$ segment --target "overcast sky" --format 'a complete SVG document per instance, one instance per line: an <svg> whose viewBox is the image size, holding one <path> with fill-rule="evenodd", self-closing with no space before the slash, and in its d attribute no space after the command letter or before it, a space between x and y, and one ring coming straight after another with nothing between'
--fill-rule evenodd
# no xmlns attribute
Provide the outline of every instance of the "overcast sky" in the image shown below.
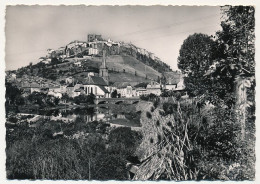
<svg viewBox="0 0 260 184"><path fill-rule="evenodd" d="M87 34L92 33L102 34L105 39L111 38L112 40L119 41L131 42L137 46L154 53L166 63L170 65L172 69L177 70L177 59L181 45L188 36L194 33L204 33L210 35L214 35L216 31L220 30L220 8L212 6L155 6L8 6L6 10L6 70L15 69L28 65L31 62L36 63L41 56L45 56L48 48L56 49L69 43L74 40L78 40L87 41Z"/></svg>

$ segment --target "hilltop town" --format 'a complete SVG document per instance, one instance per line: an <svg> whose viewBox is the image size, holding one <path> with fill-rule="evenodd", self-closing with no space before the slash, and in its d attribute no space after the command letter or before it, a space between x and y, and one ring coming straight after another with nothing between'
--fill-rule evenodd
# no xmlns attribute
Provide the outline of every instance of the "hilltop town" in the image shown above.
<svg viewBox="0 0 260 184"><path fill-rule="evenodd" d="M223 6L219 7L201 6L194 7L154 6L150 7L130 6L63 6L59 7L31 6L27 8L23 6L7 6L7 12L12 9L7 16L6 33L8 45L13 45L11 49L6 49L7 54L6 63L13 67L21 64L30 57L17 56L22 44L31 51L31 41L40 47L44 47L47 52L38 56L39 60L13 71L6 71L5 86L5 101L6 179L11 180L98 180L175 181L206 180L219 181L228 180L232 181L255 180L256 101L255 90L256 85L255 68L255 6ZM65 38L74 36L94 29L109 32L113 35L127 34L127 38L133 41L143 35L149 40L145 44L155 44L150 47L160 47L161 57L172 58L178 51L177 66L179 71L174 71L154 54L133 44L105 39L101 35L93 34L86 35L84 41L73 41L56 49L50 49L45 40L34 41L38 38L49 38L48 43L56 44ZM36 18L37 23L33 23L28 17L26 9ZM216 29L206 31L206 25L216 24ZM216 17L222 17L223 21L216 22ZM170 45L175 45L179 50L172 49ZM193 33L197 26L202 27ZM96 17L102 21L97 24ZM182 29L179 35L177 27ZM17 54L11 53L15 49ZM219 25L223 30L218 30Z"/></svg>
<svg viewBox="0 0 260 184"><path fill-rule="evenodd" d="M65 94L73 98L82 95L94 94L96 98L124 97L123 98L139 97L143 95L154 94L158 96L164 91L182 91L184 87L182 74L177 71L171 71L170 67L164 63L154 54L144 49L137 47L130 43L116 42L109 39L105 41L101 35L89 34L86 41L75 41L71 42L64 47L56 49L48 49L45 57L40 57L38 63L33 66L32 62L29 66L21 68L15 71L11 71L7 72L7 81L18 87L22 92L24 97L36 92L45 94L60 98ZM111 94L116 92L116 97Z"/></svg>

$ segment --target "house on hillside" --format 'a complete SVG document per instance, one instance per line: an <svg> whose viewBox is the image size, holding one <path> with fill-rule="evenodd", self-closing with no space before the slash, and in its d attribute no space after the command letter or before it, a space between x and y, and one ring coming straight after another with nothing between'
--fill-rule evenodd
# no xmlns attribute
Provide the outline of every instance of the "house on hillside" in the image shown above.
<svg viewBox="0 0 260 184"><path fill-rule="evenodd" d="M74 90L74 96L84 95L85 93L85 92L83 87L81 87L79 88Z"/></svg>
<svg viewBox="0 0 260 184"><path fill-rule="evenodd" d="M84 89L82 84L78 84L74 85L72 83L66 87L66 92L69 97L73 97L73 98L80 95L82 93L83 93L81 89Z"/></svg>
<svg viewBox="0 0 260 184"><path fill-rule="evenodd" d="M148 94L154 94L158 96L161 95L161 86L158 82L152 81L147 85L146 89Z"/></svg>
<svg viewBox="0 0 260 184"><path fill-rule="evenodd" d="M120 45L117 43L113 43L109 49L110 49L110 54L113 55L119 55L120 49Z"/></svg>
<svg viewBox="0 0 260 184"><path fill-rule="evenodd" d="M119 49L119 53L123 55L132 55L131 49L131 45L127 43L123 43L123 45L122 43Z"/></svg>
<svg viewBox="0 0 260 184"><path fill-rule="evenodd" d="M98 55L102 55L103 50L104 46L104 41L97 41L96 45L97 44Z"/></svg>
<svg viewBox="0 0 260 184"><path fill-rule="evenodd" d="M62 93L60 92L49 91L47 94L53 96L57 98L61 98L62 97Z"/></svg>
<svg viewBox="0 0 260 184"><path fill-rule="evenodd" d="M7 79L9 82L13 82L16 81L17 77L15 73L12 73L8 75Z"/></svg>
<svg viewBox="0 0 260 184"><path fill-rule="evenodd" d="M142 87L139 87L135 89L136 96L148 95L147 89L146 89Z"/></svg>
<svg viewBox="0 0 260 184"><path fill-rule="evenodd" d="M51 84L49 86L49 91L51 91L57 93L61 93L61 89L59 85Z"/></svg>
<svg viewBox="0 0 260 184"><path fill-rule="evenodd" d="M121 87L117 89L118 94L122 95L120 96L124 98L129 98L135 96L135 91L131 85L129 85L122 87L121 85Z"/></svg>
<svg viewBox="0 0 260 184"><path fill-rule="evenodd" d="M71 82L66 88L66 92L69 97L74 97L74 91L75 89L73 84Z"/></svg>
<svg viewBox="0 0 260 184"><path fill-rule="evenodd" d="M97 55L98 53L97 43L95 42L90 42L87 44L88 50L88 55Z"/></svg>
<svg viewBox="0 0 260 184"><path fill-rule="evenodd" d="M149 53L149 58L152 58L150 59L155 60L155 54L150 52Z"/></svg>
<svg viewBox="0 0 260 184"><path fill-rule="evenodd" d="M178 83L177 82L177 86L176 90L184 90L185 88L184 80L182 77Z"/></svg>
<svg viewBox="0 0 260 184"><path fill-rule="evenodd" d="M65 82L68 84L74 83L75 79L71 76L68 76L70 77L65 78Z"/></svg>
<svg viewBox="0 0 260 184"><path fill-rule="evenodd" d="M87 95L92 94L93 94L97 97L95 98L110 98L110 92L107 90L108 86L106 81L101 77L95 76L88 76L83 83L84 90Z"/></svg>
<svg viewBox="0 0 260 184"><path fill-rule="evenodd" d="M175 90L177 88L177 84L176 83L174 84L165 84L164 89L167 90Z"/></svg>
<svg viewBox="0 0 260 184"><path fill-rule="evenodd" d="M52 49L47 49L47 53L46 56L47 58L51 58L51 54L55 51Z"/></svg>
<svg viewBox="0 0 260 184"><path fill-rule="evenodd" d="M145 52L146 50L142 48L137 48L137 53L142 54L140 55L145 55Z"/></svg>
<svg viewBox="0 0 260 184"><path fill-rule="evenodd" d="M96 40L100 41L104 40L102 38L102 35L90 34L88 34L88 42L92 42Z"/></svg>
<svg viewBox="0 0 260 184"><path fill-rule="evenodd" d="M75 66L80 67L82 66L81 61L78 61L74 63Z"/></svg>
<svg viewBox="0 0 260 184"><path fill-rule="evenodd" d="M68 86L65 85L61 85L60 88L60 92L63 94L67 93L66 92L66 87Z"/></svg>
<svg viewBox="0 0 260 184"><path fill-rule="evenodd" d="M109 91L110 94L119 88L115 87L116 86L106 86L108 87L104 87Z"/></svg>
<svg viewBox="0 0 260 184"><path fill-rule="evenodd" d="M164 89L167 90L176 90L177 86L177 85L179 82L180 81L179 78L173 78L166 80L166 82L164 86Z"/></svg>
<svg viewBox="0 0 260 184"><path fill-rule="evenodd" d="M125 98L129 98L137 96L136 91L137 90L133 87L131 87L136 85L136 82L116 82L111 86L114 87L117 91L117 93L121 95L121 97Z"/></svg>
<svg viewBox="0 0 260 184"><path fill-rule="evenodd" d="M42 92L41 89L41 85L39 83L33 82L24 82L23 84L22 82L21 88L24 93L29 94L33 93L34 92Z"/></svg>
<svg viewBox="0 0 260 184"><path fill-rule="evenodd" d="M38 60L38 62L42 62L46 60L48 58L46 57L40 57Z"/></svg>
<svg viewBox="0 0 260 184"><path fill-rule="evenodd" d="M169 90L183 90L185 88L184 83L184 81L182 73L178 71L174 71L170 72L165 72L164 75L165 79L164 83L165 81L164 89Z"/></svg>
<svg viewBox="0 0 260 184"><path fill-rule="evenodd" d="M39 92L40 94L41 90L41 87L39 83L33 82L31 84L30 83L31 93L35 92Z"/></svg>
<svg viewBox="0 0 260 184"><path fill-rule="evenodd" d="M49 58L47 58L40 61L45 64L50 64L51 63L51 59Z"/></svg>

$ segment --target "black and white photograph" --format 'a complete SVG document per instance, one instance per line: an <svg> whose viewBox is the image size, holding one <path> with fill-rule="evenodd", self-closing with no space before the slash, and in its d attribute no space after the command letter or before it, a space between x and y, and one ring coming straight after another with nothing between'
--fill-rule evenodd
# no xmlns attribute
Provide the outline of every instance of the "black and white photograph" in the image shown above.
<svg viewBox="0 0 260 184"><path fill-rule="evenodd" d="M2 88L4 125L4 177L9 181L61 180L106 181L114 180L125 181L256 181L256 67L255 50L256 6L252 4L244 5L211 5L197 6L187 5L181 6L156 4L152 5L67 5L27 5L22 3L5 6L4 43L4 84Z"/></svg>

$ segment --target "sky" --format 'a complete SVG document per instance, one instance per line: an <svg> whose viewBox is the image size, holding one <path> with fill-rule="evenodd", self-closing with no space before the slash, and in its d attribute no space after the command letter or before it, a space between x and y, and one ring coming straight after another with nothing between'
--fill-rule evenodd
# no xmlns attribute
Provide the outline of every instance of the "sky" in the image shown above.
<svg viewBox="0 0 260 184"><path fill-rule="evenodd" d="M30 62L37 63L39 58L46 55L48 48L56 49L65 45L74 40L87 41L87 35L92 33L101 34L103 38L118 41L130 42L153 53L170 66L173 70L177 70L177 60L180 48L184 40L190 35L197 33L202 33L210 35L214 35L216 31L220 30L220 18L221 16L220 7L216 6L83 6L36 6L17 5L15 6L7 6L6 11L6 23L5 27L6 41L5 57L6 65L6 70L13 70L28 65Z"/></svg>

